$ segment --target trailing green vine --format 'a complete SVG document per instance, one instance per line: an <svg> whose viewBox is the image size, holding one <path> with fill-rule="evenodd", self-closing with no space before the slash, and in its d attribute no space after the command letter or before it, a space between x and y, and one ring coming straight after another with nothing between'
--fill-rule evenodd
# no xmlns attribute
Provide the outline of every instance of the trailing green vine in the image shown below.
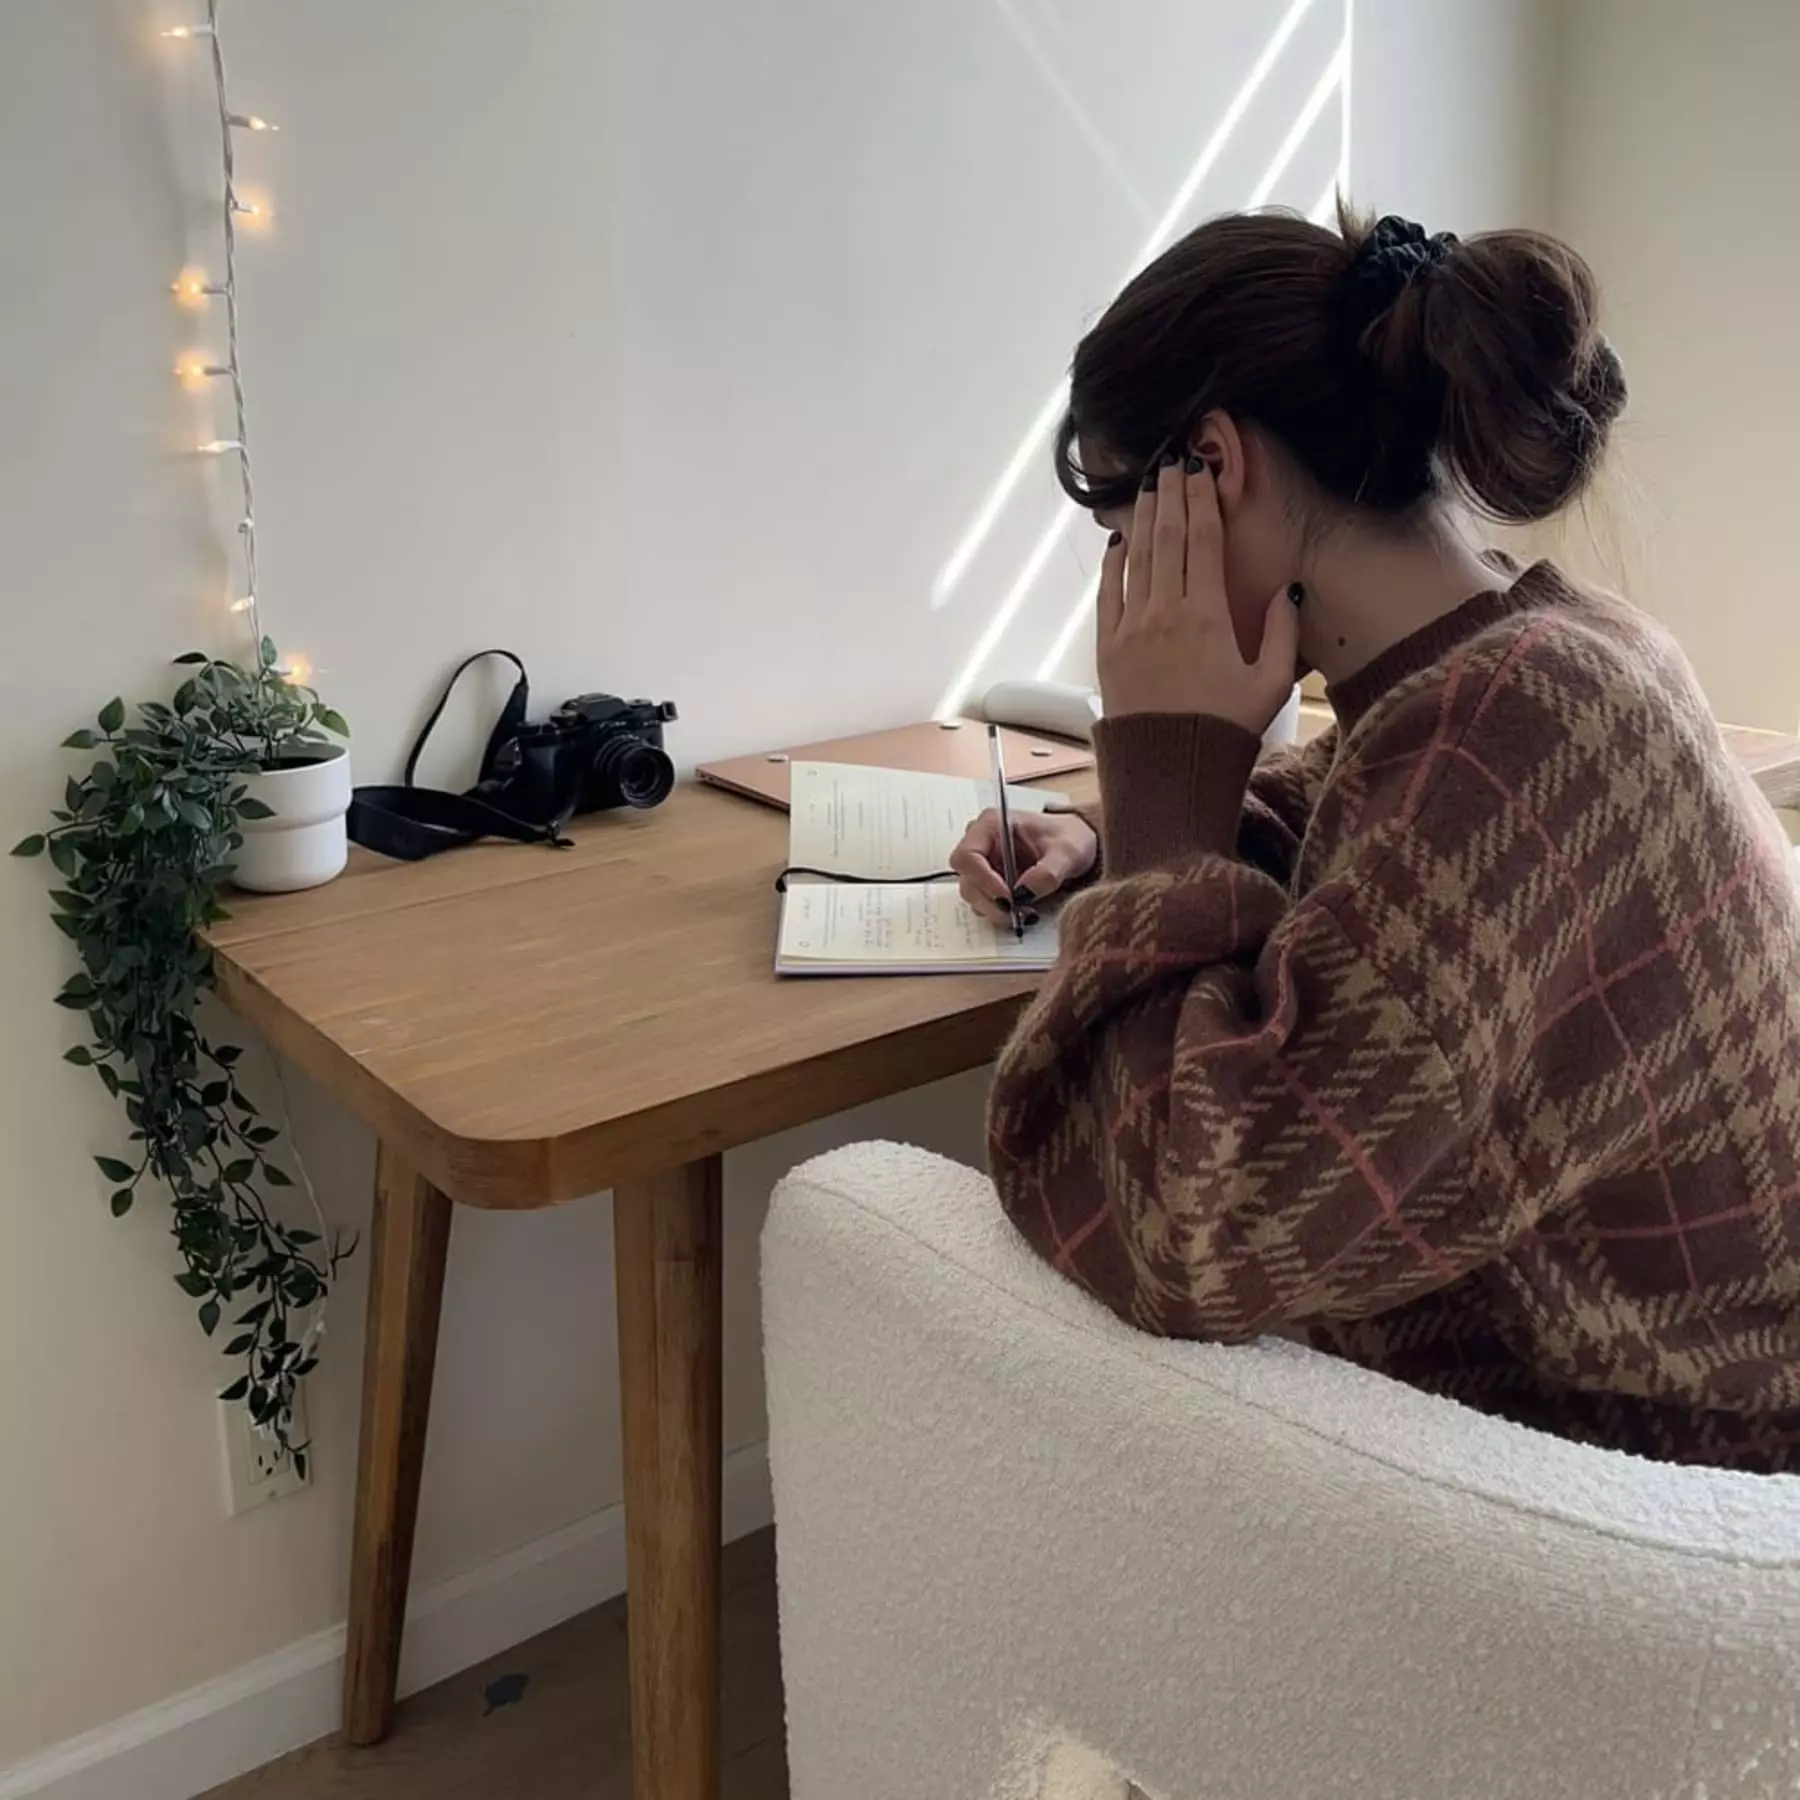
<svg viewBox="0 0 1800 1800"><path fill-rule="evenodd" d="M127 1156L98 1155L115 1217L129 1213L147 1181L165 1186L173 1201L173 1234L184 1269L174 1278L210 1338L231 1318L224 1354L241 1360L242 1372L220 1396L247 1405L251 1417L304 1472L307 1445L293 1441L295 1387L317 1362L318 1321L301 1328L297 1318L323 1301L349 1244L282 1221L268 1196L295 1183L273 1155L279 1136L239 1085L240 1047L211 1041L197 1024L197 1004L213 983L212 958L200 933L228 916L220 895L243 843L242 822L272 816L247 790L246 778L272 765L331 752L348 727L313 691L282 676L274 644L264 639L254 671L196 653L179 659L187 672L169 703L143 702L129 725L124 701L115 698L63 747L96 756L81 776L71 777L49 828L14 847L15 856L47 857L65 884L51 893L56 925L76 947L81 966L57 994L57 1004L85 1016L89 1040L66 1051L66 1061L88 1069L124 1107L131 1148Z"/></svg>

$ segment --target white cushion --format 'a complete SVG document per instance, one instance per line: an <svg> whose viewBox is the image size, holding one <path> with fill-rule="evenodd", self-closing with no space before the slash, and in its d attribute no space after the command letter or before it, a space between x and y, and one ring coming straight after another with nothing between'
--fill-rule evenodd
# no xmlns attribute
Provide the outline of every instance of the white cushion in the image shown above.
<svg viewBox="0 0 1800 1800"><path fill-rule="evenodd" d="M1029 1255L978 1173L899 1145L859 1145L806 1164L778 1189L764 1239L764 1303L794 1800L946 1800L1119 1792L1124 1776L1165 1800L1736 1800L1800 1792L1800 1480L1672 1468L1545 1438L1282 1342L1235 1349L1157 1340L1128 1330Z"/></svg>

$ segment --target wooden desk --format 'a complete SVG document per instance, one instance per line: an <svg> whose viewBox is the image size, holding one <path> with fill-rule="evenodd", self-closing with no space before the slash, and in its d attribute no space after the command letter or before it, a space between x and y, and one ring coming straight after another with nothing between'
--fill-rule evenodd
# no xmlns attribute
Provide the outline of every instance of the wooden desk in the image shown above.
<svg viewBox="0 0 1800 1800"><path fill-rule="evenodd" d="M609 815L583 824L573 851L480 847L409 867L359 857L345 880L302 896L244 900L213 938L222 995L281 1052L374 1129L379 1139L346 1675L346 1733L354 1744L379 1740L392 1718L452 1204L529 1209L613 1188L625 1468L633 1735L638 1793L648 1800L709 1800L717 1793L721 1152L738 1144L984 1063L996 1053L1033 982L990 976L776 982L771 971L785 816L729 796L689 786L650 815ZM1733 733L1734 746L1779 803L1800 797L1800 745L1771 733ZM1091 773L1057 785L1091 799Z"/></svg>
<svg viewBox="0 0 1800 1800"><path fill-rule="evenodd" d="M346 1736L358 1745L381 1739L391 1723L453 1202L491 1208L533 1208L613 1189L624 1449L635 1790L647 1800L702 1800L716 1794L721 1347L720 1161L724 1149L982 1064L997 1052L1034 980L1021 977L775 981L776 875L786 859L786 815L730 795L684 786L661 810L584 821L573 851L483 846L412 866L358 856L344 880L304 895L241 900L213 938L221 994L270 1043L375 1130L379 1140L346 1671ZM1084 799L1094 793L1091 773L1056 783Z"/></svg>

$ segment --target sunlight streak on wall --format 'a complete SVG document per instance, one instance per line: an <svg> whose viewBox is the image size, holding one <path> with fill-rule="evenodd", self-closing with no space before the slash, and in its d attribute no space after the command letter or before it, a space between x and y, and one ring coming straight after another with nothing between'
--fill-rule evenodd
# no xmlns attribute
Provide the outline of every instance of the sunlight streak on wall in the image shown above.
<svg viewBox="0 0 1800 1800"><path fill-rule="evenodd" d="M1171 240L1200 188L1249 109L1311 5L1313 0L1293 0L1174 196L1122 278L1120 287ZM1063 412L1069 386L1064 379L1044 402L960 541L934 581L930 606L936 611L949 602L1022 477Z"/></svg>

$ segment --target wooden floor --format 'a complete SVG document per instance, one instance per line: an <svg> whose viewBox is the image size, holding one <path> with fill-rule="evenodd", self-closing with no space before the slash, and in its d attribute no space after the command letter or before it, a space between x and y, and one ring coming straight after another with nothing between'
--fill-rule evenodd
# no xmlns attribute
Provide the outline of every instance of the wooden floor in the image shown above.
<svg viewBox="0 0 1800 1800"><path fill-rule="evenodd" d="M214 1790L204 1800L627 1800L632 1793L628 1761L625 1602L617 1599L404 1702L391 1738L373 1749L348 1750L334 1740L322 1741ZM777 1636L773 1534L765 1531L731 1546L724 1552L722 1800L788 1800Z"/></svg>

